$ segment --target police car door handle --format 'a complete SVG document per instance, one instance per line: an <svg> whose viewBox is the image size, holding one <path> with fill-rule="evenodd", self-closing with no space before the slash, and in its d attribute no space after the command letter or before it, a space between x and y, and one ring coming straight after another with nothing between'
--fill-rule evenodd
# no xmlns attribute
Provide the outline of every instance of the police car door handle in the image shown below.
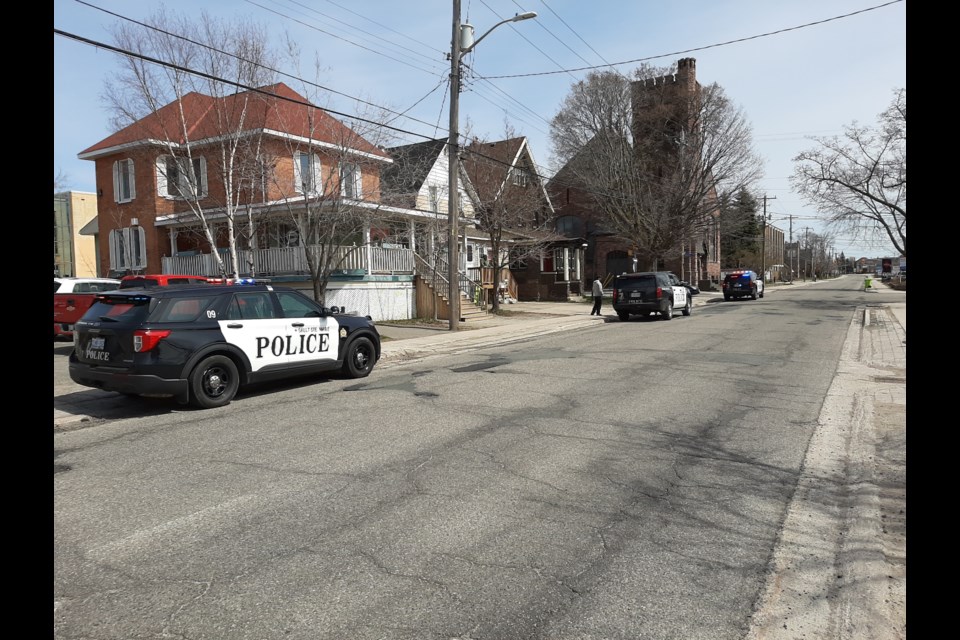
<svg viewBox="0 0 960 640"><path fill-rule="evenodd" d="M300 322L299 322L292 323L292 326L295 327L303 327L304 325L304 323Z"/></svg>
<svg viewBox="0 0 960 640"><path fill-rule="evenodd" d="M227 328L235 329L239 329L243 328L243 324L241 323L230 323L226 324Z"/></svg>

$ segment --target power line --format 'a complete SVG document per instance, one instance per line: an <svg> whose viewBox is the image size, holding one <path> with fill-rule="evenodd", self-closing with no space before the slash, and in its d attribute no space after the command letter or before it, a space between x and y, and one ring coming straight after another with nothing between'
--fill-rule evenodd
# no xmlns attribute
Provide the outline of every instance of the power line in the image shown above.
<svg viewBox="0 0 960 640"><path fill-rule="evenodd" d="M137 58L150 63L155 64L224 84L234 86L241 89L283 100L300 105L314 108L352 120L383 127L390 130L427 139L434 139L429 136L387 125L364 118L330 109L318 107L308 102L274 94L268 91L192 69L126 50L54 28L54 33L101 49L105 49L125 56Z"/></svg>
<svg viewBox="0 0 960 640"><path fill-rule="evenodd" d="M79 3L120 19L163 34L231 57L249 64L254 64L261 68L279 75L351 100L403 117L408 120L429 126L435 125L404 114L408 111L436 90L436 87L403 112L398 112L385 107L339 91L306 80L294 75L255 62L183 36L131 18L97 6L83 0L74 0ZM78 35L75 39L81 39Z"/></svg>
<svg viewBox="0 0 960 640"><path fill-rule="evenodd" d="M493 76L486 76L485 79L496 79L541 76L592 70L642 62L668 57L673 57L689 53L720 47L775 35L822 24L849 17L895 4L904 0L891 0L890 2L849 13L822 20L737 39L719 43L641 58L620 62L555 71Z"/></svg>

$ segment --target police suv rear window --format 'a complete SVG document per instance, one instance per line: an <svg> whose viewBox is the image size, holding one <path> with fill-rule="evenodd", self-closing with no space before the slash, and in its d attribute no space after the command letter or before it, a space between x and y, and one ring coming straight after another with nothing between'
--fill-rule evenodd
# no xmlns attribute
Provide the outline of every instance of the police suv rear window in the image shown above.
<svg viewBox="0 0 960 640"><path fill-rule="evenodd" d="M116 323L140 323L149 315L151 299L145 296L98 296L93 304L84 315L82 321L98 321Z"/></svg>

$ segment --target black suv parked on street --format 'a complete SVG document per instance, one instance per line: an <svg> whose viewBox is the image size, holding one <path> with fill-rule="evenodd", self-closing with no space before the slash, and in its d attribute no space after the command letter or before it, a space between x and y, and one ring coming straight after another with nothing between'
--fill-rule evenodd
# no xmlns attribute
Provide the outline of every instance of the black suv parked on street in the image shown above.
<svg viewBox="0 0 960 640"><path fill-rule="evenodd" d="M692 295L700 290L682 281L673 272L663 271L624 274L616 277L613 284L613 307L621 321L626 321L631 314L638 314L645 318L652 313L658 313L664 320L671 320L675 309L680 309L685 317L692 313Z"/></svg>
<svg viewBox="0 0 960 640"><path fill-rule="evenodd" d="M243 385L337 370L352 378L369 376L381 353L380 336L371 318L343 315L320 305L296 289L255 283L217 286L205 284L139 289L120 289L99 295L74 329L74 349L69 358L70 379L81 385L132 395L171 396L178 402L207 409L227 405Z"/></svg>

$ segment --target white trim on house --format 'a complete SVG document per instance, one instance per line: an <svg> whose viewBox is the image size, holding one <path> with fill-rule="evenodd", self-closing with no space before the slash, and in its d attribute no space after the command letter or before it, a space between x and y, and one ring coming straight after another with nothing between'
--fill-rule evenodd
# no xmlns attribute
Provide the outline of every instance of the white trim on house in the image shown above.
<svg viewBox="0 0 960 640"><path fill-rule="evenodd" d="M216 143L222 140L259 135L268 135L296 142L301 142L319 148L336 150L351 155L389 163L395 162L392 158L354 149L344 149L336 144L293 135L270 129L252 129L228 136L217 136L195 140L185 143L181 143L150 138L143 139L121 144L90 152L78 154L78 159L94 159L121 151L151 145L176 149L192 145L204 145Z"/></svg>

